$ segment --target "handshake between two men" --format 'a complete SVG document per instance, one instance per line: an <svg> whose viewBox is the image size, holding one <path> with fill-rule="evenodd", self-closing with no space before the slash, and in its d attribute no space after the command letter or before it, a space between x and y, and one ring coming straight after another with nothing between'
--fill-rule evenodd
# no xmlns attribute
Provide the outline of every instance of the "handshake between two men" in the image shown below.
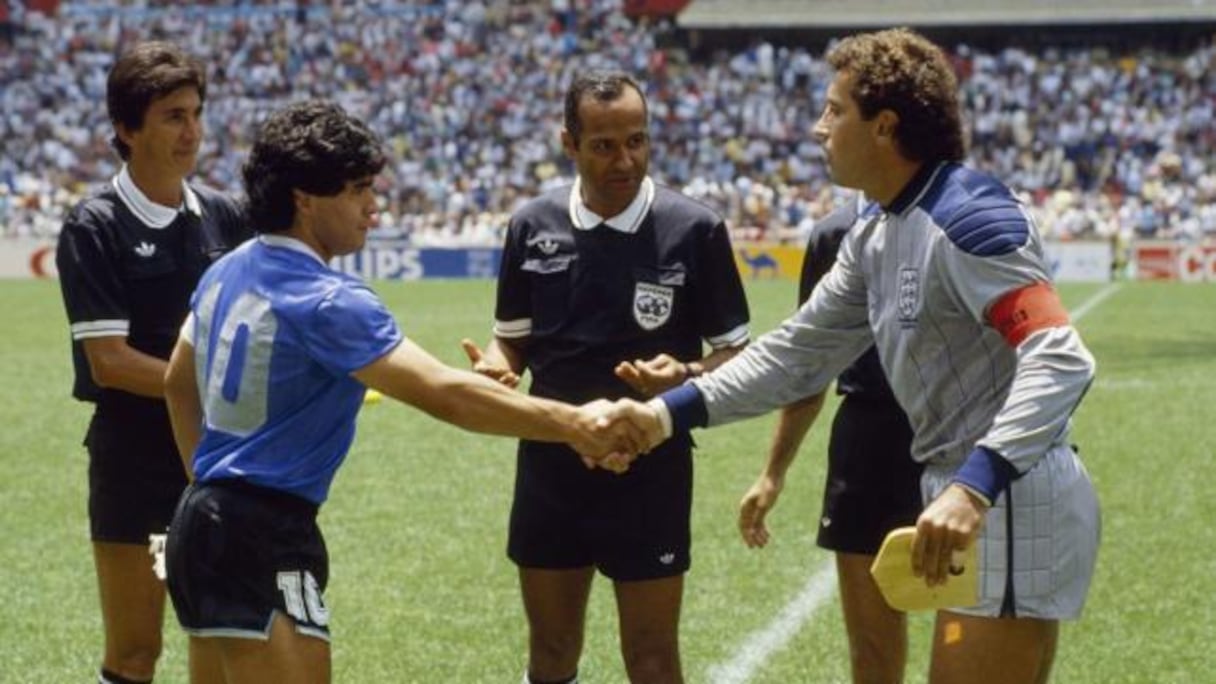
<svg viewBox="0 0 1216 684"><path fill-rule="evenodd" d="M576 429L577 438L568 444L578 452L587 468L600 467L619 474L624 473L638 456L646 453L667 439L667 435L657 408L631 399L621 399L614 402L602 399L585 404L576 410L580 417Z"/></svg>
<svg viewBox="0 0 1216 684"><path fill-rule="evenodd" d="M658 407L630 399L612 401L600 399L575 408L576 418L567 441L589 468L603 468L619 474L625 472L637 457L648 452L670 437L670 430L664 424ZM614 370L615 375L637 392L645 396L652 396L683 382L691 375L689 366L667 354L660 354L651 359L620 362ZM498 339L492 340L484 352L471 340L465 339L461 343L474 371L509 387L517 388L524 365L522 352Z"/></svg>

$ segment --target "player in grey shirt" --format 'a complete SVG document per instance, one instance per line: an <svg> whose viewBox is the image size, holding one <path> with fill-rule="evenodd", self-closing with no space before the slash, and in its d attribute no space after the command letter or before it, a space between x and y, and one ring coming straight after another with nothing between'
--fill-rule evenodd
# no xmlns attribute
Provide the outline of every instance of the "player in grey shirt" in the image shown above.
<svg viewBox="0 0 1216 684"><path fill-rule="evenodd" d="M658 440L693 427L716 425L767 412L823 390L841 370L873 343L894 391L916 430L912 456L925 464L921 491L928 506L917 521L913 566L931 586L945 580L953 551L979 543L980 604L937 614L930 682L1044 683L1049 675L1058 637L1058 620L1078 618L1092 577L1099 538L1099 510L1091 482L1068 440L1070 418L1093 378L1094 364L1052 287L1035 224L1002 183L957 164L964 155L955 76L940 49L915 33L901 29L854 36L840 43L827 56L836 73L814 135L824 146L833 182L858 189L881 204L883 212L845 237L836 264L795 315L717 370L653 399L645 410L627 406Z"/></svg>

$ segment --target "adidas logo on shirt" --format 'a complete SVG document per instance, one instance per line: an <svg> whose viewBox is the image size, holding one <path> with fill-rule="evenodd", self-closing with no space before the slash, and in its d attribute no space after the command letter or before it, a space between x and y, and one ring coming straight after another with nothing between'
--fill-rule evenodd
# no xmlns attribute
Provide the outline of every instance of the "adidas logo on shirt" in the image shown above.
<svg viewBox="0 0 1216 684"><path fill-rule="evenodd" d="M156 252L156 245L145 241L143 241L136 245L134 249L135 253L140 256L146 258L151 258Z"/></svg>

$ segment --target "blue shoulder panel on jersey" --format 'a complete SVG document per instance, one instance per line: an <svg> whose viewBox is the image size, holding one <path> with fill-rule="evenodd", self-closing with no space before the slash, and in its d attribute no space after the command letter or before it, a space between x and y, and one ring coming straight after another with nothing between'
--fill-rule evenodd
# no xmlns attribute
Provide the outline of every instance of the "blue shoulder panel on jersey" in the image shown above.
<svg viewBox="0 0 1216 684"><path fill-rule="evenodd" d="M957 215L944 229L947 235L955 245L969 254L985 257L1007 254L1026 244L1029 234L1029 225L1024 215L1017 206L1006 202L982 203L974 200L961 215Z"/></svg>
<svg viewBox="0 0 1216 684"><path fill-rule="evenodd" d="M925 208L954 244L968 254L984 257L997 256L1009 253L1025 245L1029 238L1030 225L1020 206L1004 185L985 175L959 167L936 190Z"/></svg>

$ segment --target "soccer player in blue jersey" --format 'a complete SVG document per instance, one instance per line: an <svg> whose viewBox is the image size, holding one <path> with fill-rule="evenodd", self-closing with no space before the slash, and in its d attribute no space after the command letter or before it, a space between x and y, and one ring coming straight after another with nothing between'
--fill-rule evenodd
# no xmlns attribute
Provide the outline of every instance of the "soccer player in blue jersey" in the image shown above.
<svg viewBox="0 0 1216 684"><path fill-rule="evenodd" d="M176 450L162 393L165 367L188 308L190 295L204 270L215 260L248 237L249 231L235 200L186 179L193 173L203 135L202 113L206 92L206 69L202 63L173 44L153 41L134 45L117 59L107 78L106 103L114 134L111 142L124 163L116 176L69 212L60 234L56 257L60 285L70 326L75 377L73 396L96 406L87 434L90 531L105 641L99 683L122 684L152 681L161 649L166 588L154 574L149 555L149 535L163 535L186 481Z"/></svg>
<svg viewBox="0 0 1216 684"><path fill-rule="evenodd" d="M914 431L912 455L925 466L920 488L927 505L917 520L911 570L933 586L946 580L954 551L979 544L979 603L937 613L930 671L931 683L1041 684L1049 678L1058 640L1059 621L1080 616L1095 568L1100 526L1099 506L1092 484L1069 439L1071 417L1093 378L1095 364L1054 290L1036 224L1004 184L959 164L965 152L955 77L941 49L909 30L897 29L848 37L831 50L827 59L836 72L814 134L824 147L833 181L861 190L883 210L844 238L835 264L796 315L714 371L661 395L644 408L620 404L617 413L633 411L655 437L756 415L821 391L844 367L872 344Z"/></svg>
<svg viewBox="0 0 1216 684"><path fill-rule="evenodd" d="M329 614L322 597L328 578L328 556L315 516L353 439L356 415L368 386L443 420L474 431L570 443L591 465L598 457L634 450L641 438L597 421L589 410L522 395L488 378L442 364L404 336L382 302L360 280L328 268L329 259L360 249L377 216L373 181L386 162L379 139L361 122L331 103L304 102L272 114L261 129L243 171L251 223L261 234L209 268L199 284L164 379L174 435L193 482L181 499L170 530L166 554L169 590L178 619L190 635L190 677L194 683L255 682L327 683L330 679Z"/></svg>

